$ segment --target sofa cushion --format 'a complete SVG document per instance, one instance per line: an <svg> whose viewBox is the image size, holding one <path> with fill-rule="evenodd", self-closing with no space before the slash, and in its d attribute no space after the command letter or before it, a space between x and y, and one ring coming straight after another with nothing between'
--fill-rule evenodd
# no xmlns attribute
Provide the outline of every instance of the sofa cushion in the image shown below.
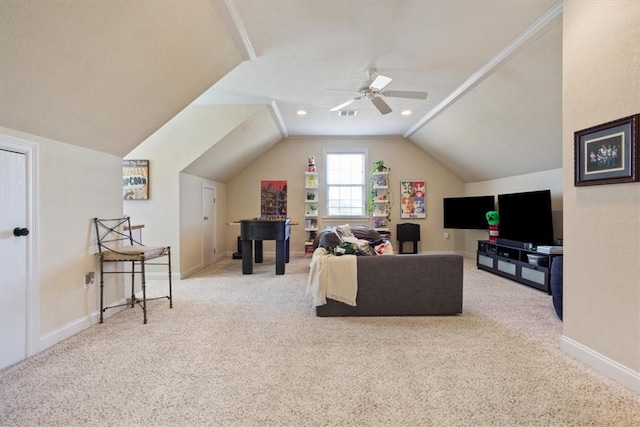
<svg viewBox="0 0 640 427"><path fill-rule="evenodd" d="M316 315L320 317L345 316L406 316L451 315L462 313L463 303L463 257L458 254L406 254L408 255L369 257L357 257L357 280L358 286L356 306L351 306L329 298L327 304L315 307Z"/></svg>

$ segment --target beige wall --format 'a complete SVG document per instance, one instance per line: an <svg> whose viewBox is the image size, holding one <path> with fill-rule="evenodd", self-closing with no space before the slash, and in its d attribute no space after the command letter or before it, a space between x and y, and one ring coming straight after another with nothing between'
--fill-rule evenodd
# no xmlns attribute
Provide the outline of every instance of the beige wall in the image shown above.
<svg viewBox="0 0 640 427"><path fill-rule="evenodd" d="M386 165L391 168L390 175L391 189L395 198L391 218L391 229L395 234L395 226L400 221L399 184L400 179L426 180L427 194L427 217L423 220L403 221L421 224L421 251L455 251L456 231L450 231L450 240L443 239L444 230L442 226L442 198L448 196L460 196L464 194L464 186L462 182L423 151L408 140L398 137L296 137L283 140L227 183L227 217L229 221L260 216L260 180L286 180L288 184L288 214L294 220L300 222L300 226L294 226L292 231L291 252L302 252L304 247L304 173L307 167L307 158L311 155L315 156L320 179L323 180L323 148L364 148L368 150L369 164L377 160L384 160ZM226 238L227 251L231 252L235 251L236 238L239 230L228 227ZM265 242L265 251L273 251L273 242ZM354 223L353 219L342 221Z"/></svg>
<svg viewBox="0 0 640 427"><path fill-rule="evenodd" d="M89 271L99 272L93 255L97 250L95 243L95 233L92 221L93 217L117 217L122 215L122 158L79 147L18 132L0 127L2 133L37 143L39 152L37 191L37 206L35 232L37 236L36 253L38 277L40 332L41 346L49 346L47 336L65 328L74 329L69 325L92 322L89 318L99 312L99 296L97 283L85 291L84 276ZM107 302L119 300L124 296L122 282L115 275L107 279L105 295ZM60 338L54 338L54 343Z"/></svg>
<svg viewBox="0 0 640 427"><path fill-rule="evenodd" d="M181 257L176 254L181 254L180 223L180 180L179 176L183 169L209 149L235 128L254 114L260 107L235 106L191 105L184 110L127 155L127 159L150 159L150 199L143 201L124 201L124 211L136 223L144 224L144 243L169 245L176 256L172 258L173 270L178 275L182 273Z"/></svg>
<svg viewBox="0 0 640 427"><path fill-rule="evenodd" d="M640 112L640 1L575 1L564 2L563 25L563 138L562 205L565 249L563 349L589 364L602 370L640 392L640 217L640 183L574 188L573 183L573 131ZM37 233L38 237L38 279L41 341L68 334L95 317L98 305L97 288L83 289L84 272L95 270L95 239L90 219L96 216L115 216L123 214L121 158L0 127L2 133L21 137L39 144ZM422 251L452 250L474 252L476 237L453 231L450 240L443 240L441 199L445 197L525 190L546 183L556 194L558 182L557 171L466 185L406 139L392 137L360 138L321 137L315 138L287 138L219 189L218 222L221 250L234 252L237 231L220 223L259 215L259 187L261 179L286 179L289 183L289 213L295 220L303 221L303 177L307 156L315 154L321 175L323 147L367 147L370 163L381 158L390 166L392 187L402 179L425 179L427 183L427 219L418 221L422 227ZM181 188L180 171L251 113L235 111L233 105L213 114L214 107L200 106L195 113L209 128L188 126L192 122L188 117L158 131L127 157L151 159L151 201L126 203L124 211L146 226L144 239L172 245L178 254L182 245L195 245L198 239L180 236L184 206L179 194L184 189L187 205L199 181L188 178ZM300 226L294 229L292 251L302 251L304 232ZM197 264L195 252L191 246L183 255L188 269ZM122 286L107 288L107 301L122 298ZM393 208L392 229L399 222L398 200ZM185 226L196 223L190 216Z"/></svg>
<svg viewBox="0 0 640 427"><path fill-rule="evenodd" d="M180 252L175 254L180 257L181 273L182 278L204 267L202 246L203 242L202 223L202 190L204 184L216 190L215 225L215 240L216 260L224 256L225 249L226 195L226 184L208 180L181 172L180 177Z"/></svg>
<svg viewBox="0 0 640 427"><path fill-rule="evenodd" d="M568 1L564 3L563 62L563 101L564 237L565 251L564 274L564 309L563 348L596 367L604 360L611 364L620 364L635 372L627 372L628 384L640 393L640 183L578 187L574 187L573 135L576 131L640 112L640 1Z"/></svg>

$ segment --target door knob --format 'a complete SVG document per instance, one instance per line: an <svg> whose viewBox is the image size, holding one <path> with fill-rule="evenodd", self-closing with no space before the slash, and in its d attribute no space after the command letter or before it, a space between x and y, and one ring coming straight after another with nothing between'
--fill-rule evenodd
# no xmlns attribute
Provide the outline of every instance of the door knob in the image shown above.
<svg viewBox="0 0 640 427"><path fill-rule="evenodd" d="M14 236L18 236L17 237L21 236L25 236L29 234L29 230L26 228L15 227L13 231Z"/></svg>

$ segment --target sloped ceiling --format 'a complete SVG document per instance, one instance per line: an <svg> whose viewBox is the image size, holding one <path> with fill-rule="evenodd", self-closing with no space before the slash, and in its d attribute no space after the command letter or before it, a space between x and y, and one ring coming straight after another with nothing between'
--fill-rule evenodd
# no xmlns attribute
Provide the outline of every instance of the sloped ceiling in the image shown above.
<svg viewBox="0 0 640 427"><path fill-rule="evenodd" d="M226 182L232 178L249 164L254 161L280 141L282 137L280 131L276 125L269 109L264 105L253 115L216 143L200 157L183 170L183 172L219 182Z"/></svg>
<svg viewBox="0 0 640 427"><path fill-rule="evenodd" d="M82 0L60 1L0 1L0 125L9 128L120 156L124 156L241 62L242 58L213 4L206 1L86 1Z"/></svg>
<svg viewBox="0 0 640 427"><path fill-rule="evenodd" d="M558 21L548 31L504 63L489 77L423 126L408 138L433 156L465 182L476 182L561 168L562 164L562 24Z"/></svg>
<svg viewBox="0 0 640 427"><path fill-rule="evenodd" d="M468 183L552 169L561 168L561 1L545 0L522 2L503 0L481 2L375 1L350 2L281 0L274 2L261 0L159 1L63 1L0 1L0 126L22 131L124 157L190 104L266 106L222 140L211 140L211 149L184 171L223 182L283 137L313 135L401 135L414 142ZM374 65L379 73L394 78L386 89L428 91L428 100L387 98L394 112L382 116L366 98L351 104L359 113L354 117L339 117L330 108L358 94L356 90L366 82L365 68ZM404 108L414 111L409 117L399 114ZM302 108L309 113L303 117L295 113Z"/></svg>
<svg viewBox="0 0 640 427"><path fill-rule="evenodd" d="M285 136L380 135L403 135L449 168L465 182L475 182L561 168L561 94L562 2L551 0L520 2L499 0L478 2L380 1L345 2L280 0L276 3L259 0L217 0L216 4L236 41L241 44L249 60L242 63L196 100L198 104L267 104L277 106L279 126ZM367 84L365 68L375 65L378 73L393 78L386 89L428 91L427 100L383 97L393 110L390 114L381 115L367 98L361 98L344 109L357 111L357 116L339 117L331 108L360 95L356 90ZM296 115L297 110L306 110L306 116ZM410 109L413 114L406 116L399 113Z"/></svg>

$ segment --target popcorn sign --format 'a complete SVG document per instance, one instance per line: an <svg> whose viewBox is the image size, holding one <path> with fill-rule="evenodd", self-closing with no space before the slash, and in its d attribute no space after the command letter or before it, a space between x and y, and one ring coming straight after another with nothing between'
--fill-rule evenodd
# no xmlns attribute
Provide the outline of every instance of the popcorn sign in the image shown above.
<svg viewBox="0 0 640 427"><path fill-rule="evenodd" d="M123 160L123 200L145 200L149 199L149 160Z"/></svg>

